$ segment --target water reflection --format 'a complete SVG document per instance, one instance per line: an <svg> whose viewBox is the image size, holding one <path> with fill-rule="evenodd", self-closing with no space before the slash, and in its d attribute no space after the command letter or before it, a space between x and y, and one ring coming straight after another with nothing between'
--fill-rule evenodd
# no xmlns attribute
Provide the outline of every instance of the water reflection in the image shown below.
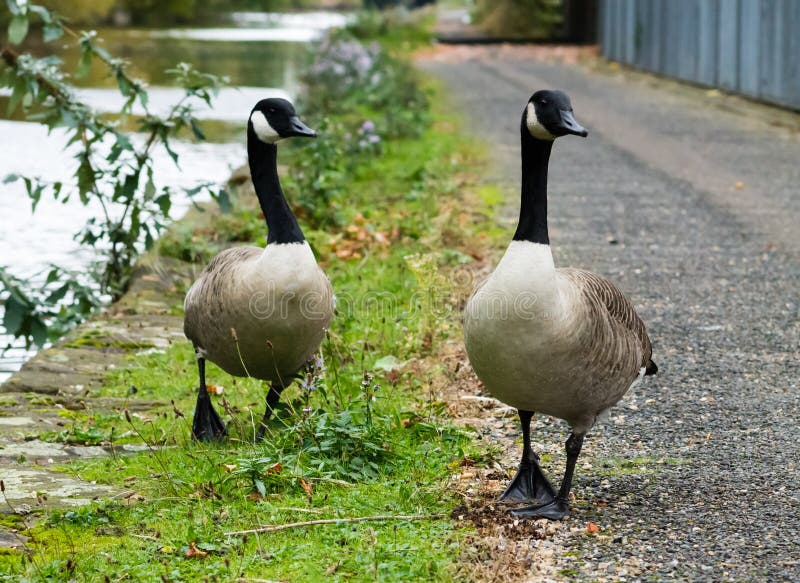
<svg viewBox="0 0 800 583"><path fill-rule="evenodd" d="M180 62L191 62L198 70L228 77L233 86L279 87L295 93L297 86L297 71L305 66L309 60L308 49L303 41L286 40L281 42L263 38L256 41L238 38L241 29L233 28L217 29L181 29L150 31L146 30L100 30L97 36L103 40L102 46L114 55L128 60L132 74L154 86L172 85L172 77L165 72ZM104 65L98 63L93 66L86 78L75 80L79 85L93 87L116 87L116 82ZM68 70L76 64L80 56L77 48L72 46L63 50L60 55ZM217 35L223 42L207 42L207 34ZM308 28L308 36L315 37L316 31Z"/></svg>
<svg viewBox="0 0 800 583"><path fill-rule="evenodd" d="M234 87L221 90L210 107L201 99L188 100L195 108L195 114L197 118L235 123L243 126L249 112L258 100L269 97L280 97L292 100L292 94L283 89L264 87ZM80 98L97 110L107 112L119 112L124 100L116 89L104 88L91 88L79 90ZM151 112L158 114L166 114L173 104L184 95L182 90L166 87L153 87L148 90L149 97L148 107ZM135 115L142 115L144 111L137 100L132 110Z"/></svg>

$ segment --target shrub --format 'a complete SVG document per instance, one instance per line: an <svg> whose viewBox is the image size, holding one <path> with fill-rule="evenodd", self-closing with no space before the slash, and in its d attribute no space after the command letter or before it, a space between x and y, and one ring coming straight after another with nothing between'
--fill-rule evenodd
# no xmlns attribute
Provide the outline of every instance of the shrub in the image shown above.
<svg viewBox="0 0 800 583"><path fill-rule="evenodd" d="M558 31L563 20L562 0L477 0L474 16L479 25L492 34L504 37L539 38L552 38Z"/></svg>

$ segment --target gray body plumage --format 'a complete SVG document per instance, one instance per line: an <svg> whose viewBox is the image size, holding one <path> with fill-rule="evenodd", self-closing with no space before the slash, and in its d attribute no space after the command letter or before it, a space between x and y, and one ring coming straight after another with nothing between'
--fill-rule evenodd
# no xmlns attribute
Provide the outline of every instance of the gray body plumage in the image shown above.
<svg viewBox="0 0 800 583"><path fill-rule="evenodd" d="M645 372L650 363L651 347L644 325L627 299L612 283L595 274L577 269L555 269L549 245L514 240L495 271L468 301L465 316L465 342L470 361L478 376L492 395L517 409L542 413L565 419L577 433L583 433L593 426L598 416L614 405Z"/></svg>
<svg viewBox="0 0 800 583"><path fill-rule="evenodd" d="M247 376L287 385L299 370L318 350L333 316L334 298L330 282L318 265L308 244L300 243L270 244L265 248L241 247L229 249L216 256L189 290L185 300L184 332L196 346L200 354L232 375Z"/></svg>

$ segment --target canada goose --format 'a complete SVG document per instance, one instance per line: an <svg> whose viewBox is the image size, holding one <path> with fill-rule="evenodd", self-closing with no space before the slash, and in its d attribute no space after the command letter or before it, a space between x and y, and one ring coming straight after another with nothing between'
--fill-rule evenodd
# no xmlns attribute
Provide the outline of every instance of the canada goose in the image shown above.
<svg viewBox="0 0 800 583"><path fill-rule="evenodd" d="M250 114L247 131L248 160L253 183L268 229L267 247L237 247L220 252L205 269L187 293L185 300L184 332L195 348L200 381L192 429L194 437L203 441L221 438L227 431L211 402L205 385L205 359L210 360L232 375L249 376L270 382L265 413L256 438L262 439L266 423L279 399L281 392L319 348L333 315L334 299L330 281L319 267L283 194L278 177L276 161L278 140L291 137L315 137L316 133L299 119L291 103L283 99L273 98L259 101Z"/></svg>
<svg viewBox="0 0 800 583"><path fill-rule="evenodd" d="M530 99L521 117L522 166L521 208L518 226L512 242L491 276L474 292L465 309L465 343L470 363L490 394L518 410L523 436L522 460L516 475L500 499L511 502L526 501L533 504L511 511L515 516L560 519L569 513L568 497L576 462L586 433L603 413L619 401L637 380L658 370L651 358L651 345L643 323L628 300L611 282L591 272L568 268L555 268L548 237L547 214L547 166L554 139L569 134L585 137L589 134L575 119L569 97L561 91L538 91ZM567 420L572 430L566 444L567 462L563 480L558 493L543 474L530 444L530 421L535 411Z"/></svg>

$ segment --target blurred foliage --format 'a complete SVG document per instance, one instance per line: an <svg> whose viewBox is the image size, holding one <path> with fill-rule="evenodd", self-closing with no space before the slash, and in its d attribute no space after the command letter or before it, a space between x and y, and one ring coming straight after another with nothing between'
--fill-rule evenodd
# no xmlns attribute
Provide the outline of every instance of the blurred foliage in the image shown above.
<svg viewBox="0 0 800 583"><path fill-rule="evenodd" d="M42 0L41 5L50 10L54 10L68 17L69 23L83 25L97 25L117 22L126 24L143 25L162 25L196 23L210 20L220 13L235 11L277 11L307 8L316 4L311 0ZM11 16L10 9L3 3L0 7L0 25L6 26Z"/></svg>
<svg viewBox="0 0 800 583"><path fill-rule="evenodd" d="M162 116L150 111L148 94L143 82L128 75L128 63L111 55L98 44L94 31L79 33L65 25L63 17L41 6L9 0L8 41L18 46L29 35L31 20L40 27L44 43L70 41L79 47L81 56L72 75L79 78L87 74L94 61L103 63L123 99L122 109L113 116L103 116L78 98L61 61L53 56L38 58L6 48L1 52L5 67L0 76L0 85L10 89L8 115L21 108L26 119L66 133L68 149L75 155L71 181L52 181L45 177L8 175L4 182L22 181L34 211L43 197L65 202L73 198L97 210L74 236L77 241L96 250L99 258L96 269L79 277L56 266L50 269L43 286L41 274L26 281L0 269L0 291L5 292L3 327L7 333L25 339L27 345L42 345L49 339L56 339L90 312L105 298L117 299L126 291L138 253L152 247L159 232L166 226L175 190L155 185L153 151L162 147L177 165L178 157L169 144L180 132L190 132L197 140L204 137L193 111L199 101L209 105L217 90L226 83L222 78L198 72L185 62L168 71L175 84L183 89L183 96ZM145 111L137 121L143 140L133 140L119 129L120 121L130 117L135 103ZM224 205L228 194L202 182L182 192L191 198L205 191Z"/></svg>
<svg viewBox="0 0 800 583"><path fill-rule="evenodd" d="M318 138L302 149L303 154L293 161L292 173L285 180L290 200L295 201L297 214L313 228L324 228L342 224L342 201L346 201L354 169L366 159L378 157L382 154L382 142L387 139L418 137L430 124L428 96L422 89L415 73L407 62L392 56L378 43L363 44L345 32L330 37L317 48L314 61L303 78L307 88L302 107L311 114L324 115L317 125L320 130Z"/></svg>
<svg viewBox="0 0 800 583"><path fill-rule="evenodd" d="M563 19L563 9L562 0L476 0L475 10L473 15L476 23L488 32L494 35L504 37L535 38L547 39L551 38L559 32Z"/></svg>
<svg viewBox="0 0 800 583"><path fill-rule="evenodd" d="M131 23L139 25L147 24L152 25L178 23L182 24L208 21L218 14L233 11L259 11L268 12L303 8L311 3L306 0L121 0L120 4L123 11L130 15Z"/></svg>
<svg viewBox="0 0 800 583"><path fill-rule="evenodd" d="M80 23L95 23L103 21L109 17L114 7L118 4L118 0L42 0L41 4L50 10L54 10L68 16L71 22Z"/></svg>
<svg viewBox="0 0 800 583"><path fill-rule="evenodd" d="M382 46L391 52L396 49L411 50L421 45L430 44L433 40L432 28L435 21L435 12L431 11L426 12L412 11L400 7L391 9L373 10L365 10L357 12L346 28L345 33L362 41L379 41Z"/></svg>

